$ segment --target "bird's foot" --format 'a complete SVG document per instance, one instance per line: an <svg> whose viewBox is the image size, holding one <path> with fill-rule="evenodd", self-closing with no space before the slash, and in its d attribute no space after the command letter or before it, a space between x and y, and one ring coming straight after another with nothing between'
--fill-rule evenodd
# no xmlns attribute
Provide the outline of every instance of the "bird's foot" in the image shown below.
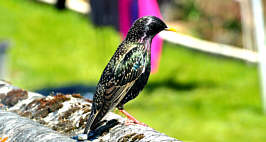
<svg viewBox="0 0 266 142"><path fill-rule="evenodd" d="M149 126L139 121L127 112L124 110L118 110L125 115L126 115L127 119L128 118L125 123L125 125L126 125L138 124L146 127Z"/></svg>
<svg viewBox="0 0 266 142"><path fill-rule="evenodd" d="M128 119L125 121L125 125L129 125L138 124L146 127L149 125L146 125L146 124L139 121L135 119L135 120Z"/></svg>

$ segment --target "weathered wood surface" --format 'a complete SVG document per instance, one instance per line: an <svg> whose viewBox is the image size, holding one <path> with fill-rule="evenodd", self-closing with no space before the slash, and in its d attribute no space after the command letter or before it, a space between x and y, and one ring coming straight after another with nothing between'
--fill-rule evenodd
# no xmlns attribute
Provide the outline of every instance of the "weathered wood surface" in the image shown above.
<svg viewBox="0 0 266 142"><path fill-rule="evenodd" d="M6 82L0 81L0 103L2 103L0 115L0 137L9 137L9 141L17 140L21 137L20 142L37 141L59 141L71 141L70 137L83 133L86 121L90 113L91 101L82 97L78 94L65 95L61 94L45 97L39 94L23 90L15 87ZM167 141L178 141L178 140L161 133L149 127L145 127L141 125L133 124L135 125L125 125L125 118L111 112L110 111L104 119L103 123L98 130L95 137L90 140L95 142L102 141L108 141L112 142L119 141ZM18 113L18 115L11 113L10 112ZM52 136L55 139L51 139Z"/></svg>
<svg viewBox="0 0 266 142"><path fill-rule="evenodd" d="M1 110L0 111L0 136L3 138L7 138L7 141L10 142L44 142L48 141L53 142L63 142L61 141L68 142L74 142L76 141L55 131L47 127L45 127L38 123L26 118L20 116L14 113Z"/></svg>

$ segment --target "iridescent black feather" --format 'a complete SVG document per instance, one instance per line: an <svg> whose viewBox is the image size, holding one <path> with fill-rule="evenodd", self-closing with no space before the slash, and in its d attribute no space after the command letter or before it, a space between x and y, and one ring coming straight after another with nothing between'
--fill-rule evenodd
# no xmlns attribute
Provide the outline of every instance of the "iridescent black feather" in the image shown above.
<svg viewBox="0 0 266 142"><path fill-rule="evenodd" d="M130 29L125 40L121 43L111 59L105 68L102 74L94 95L91 114L86 125L84 133L86 133L90 130L95 130L97 127L97 125L106 114L110 111L116 107L119 109L123 109L123 105L129 101L135 98L144 87L148 80L150 73L151 68L150 64L151 56L151 52L150 47L152 39L156 34L163 30L167 28L166 24L156 17L152 16L147 16L137 19Z"/></svg>

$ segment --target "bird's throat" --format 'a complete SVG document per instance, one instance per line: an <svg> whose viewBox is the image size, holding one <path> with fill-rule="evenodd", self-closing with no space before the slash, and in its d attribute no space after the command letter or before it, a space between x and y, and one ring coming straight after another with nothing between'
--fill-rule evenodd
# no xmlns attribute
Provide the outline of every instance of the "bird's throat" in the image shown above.
<svg viewBox="0 0 266 142"><path fill-rule="evenodd" d="M147 38L149 39L146 39L142 42L144 42L144 46L145 50L149 52L150 54L151 48L152 38Z"/></svg>

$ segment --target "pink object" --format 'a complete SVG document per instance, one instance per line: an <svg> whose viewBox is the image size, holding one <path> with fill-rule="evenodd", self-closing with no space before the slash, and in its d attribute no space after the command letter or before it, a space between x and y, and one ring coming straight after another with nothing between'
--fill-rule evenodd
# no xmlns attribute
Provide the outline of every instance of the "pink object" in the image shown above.
<svg viewBox="0 0 266 142"><path fill-rule="evenodd" d="M123 40L125 38L129 29L131 25L130 20L131 22L130 17L131 19L130 10L130 5L132 0L119 0L118 2L119 18L119 27L120 33L122 33Z"/></svg>
<svg viewBox="0 0 266 142"><path fill-rule="evenodd" d="M139 13L139 17L148 16L155 16L161 19L162 19L162 17L160 13L160 10L158 5L157 0L138 0ZM153 38L151 48L151 73L154 73L158 71L160 59L161 54L162 50L162 45L163 43L162 39L159 38L158 35ZM122 1L124 0L120 0Z"/></svg>

